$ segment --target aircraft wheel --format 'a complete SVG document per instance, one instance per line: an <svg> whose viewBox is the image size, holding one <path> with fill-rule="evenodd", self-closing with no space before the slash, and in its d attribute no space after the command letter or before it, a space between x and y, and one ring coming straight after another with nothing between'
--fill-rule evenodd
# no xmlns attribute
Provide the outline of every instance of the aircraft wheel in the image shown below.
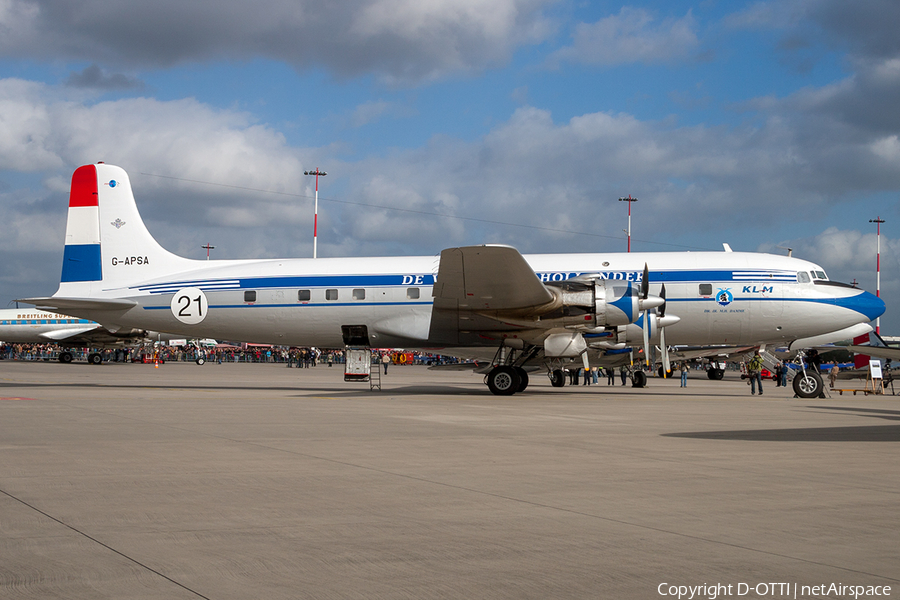
<svg viewBox="0 0 900 600"><path fill-rule="evenodd" d="M565 384L565 373L560 369L552 371L549 375L550 380L553 387L563 387Z"/></svg>
<svg viewBox="0 0 900 600"><path fill-rule="evenodd" d="M491 392L496 395L511 395L518 391L520 383L519 373L513 367L507 366L500 366L492 369L487 376L487 384Z"/></svg>
<svg viewBox="0 0 900 600"><path fill-rule="evenodd" d="M96 365L100 365L102 362L102 358L101 354L97 353L91 353L88 357L89 364Z"/></svg>
<svg viewBox="0 0 900 600"><path fill-rule="evenodd" d="M206 361L202 358L198 358L197 360L196 358L196 364L199 365L203 365L205 362Z"/></svg>
<svg viewBox="0 0 900 600"><path fill-rule="evenodd" d="M724 369L710 368L707 372L708 379L713 380L722 380L724 377Z"/></svg>
<svg viewBox="0 0 900 600"><path fill-rule="evenodd" d="M519 367L515 367L515 370L519 376L520 382L516 393L524 391L527 387L529 383L529 378L527 373L523 368Z"/></svg>
<svg viewBox="0 0 900 600"><path fill-rule="evenodd" d="M632 387L641 388L646 387L647 383L647 376L645 372L641 371L635 371L632 375Z"/></svg>
<svg viewBox="0 0 900 600"><path fill-rule="evenodd" d="M66 364L71 363L73 359L73 355L68 351L64 351L59 354L58 359L60 363Z"/></svg>
<svg viewBox="0 0 900 600"><path fill-rule="evenodd" d="M812 398L820 396L823 392L824 384L820 375L813 371L807 371L805 375L801 372L794 377L792 385L795 393L802 398Z"/></svg>
<svg viewBox="0 0 900 600"><path fill-rule="evenodd" d="M663 367L661 366L659 367L658 368L658 377L661 378L667 378L671 379L673 376L674 371L671 369L667 371L664 371Z"/></svg>

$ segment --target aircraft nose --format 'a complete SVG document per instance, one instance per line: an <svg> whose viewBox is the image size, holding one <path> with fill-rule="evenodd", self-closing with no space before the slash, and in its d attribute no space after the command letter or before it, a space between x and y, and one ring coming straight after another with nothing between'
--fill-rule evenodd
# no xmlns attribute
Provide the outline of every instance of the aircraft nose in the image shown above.
<svg viewBox="0 0 900 600"><path fill-rule="evenodd" d="M866 317L867 321L871 321L882 315L886 309L886 305L882 299L866 291L863 291L855 295L837 299L837 305L855 311Z"/></svg>

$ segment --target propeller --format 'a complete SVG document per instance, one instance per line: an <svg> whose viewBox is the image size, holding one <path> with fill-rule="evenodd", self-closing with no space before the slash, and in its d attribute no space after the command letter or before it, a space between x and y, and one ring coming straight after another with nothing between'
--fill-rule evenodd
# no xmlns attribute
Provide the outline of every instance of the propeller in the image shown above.
<svg viewBox="0 0 900 600"><path fill-rule="evenodd" d="M663 370L663 377L667 378L671 366L669 358L668 349L665 338L665 326L662 325L665 315L666 305L666 290L665 285L663 282L660 293L660 297L663 299L663 303L658 309L660 337L660 347L662 356Z"/></svg>
<svg viewBox="0 0 900 600"><path fill-rule="evenodd" d="M649 368L650 363L649 340L649 331L650 327L649 318L649 308L646 301L649 296L649 271L648 264L645 263L641 285L639 299L643 314L643 339L645 364Z"/></svg>

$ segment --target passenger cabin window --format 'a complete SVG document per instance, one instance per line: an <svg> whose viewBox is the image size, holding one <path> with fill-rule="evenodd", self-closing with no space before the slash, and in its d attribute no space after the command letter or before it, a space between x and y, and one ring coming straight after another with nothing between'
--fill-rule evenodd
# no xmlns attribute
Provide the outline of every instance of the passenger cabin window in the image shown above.
<svg viewBox="0 0 900 600"><path fill-rule="evenodd" d="M305 301L309 301L311 298L311 291L309 290L298 290L298 301L304 302Z"/></svg>
<svg viewBox="0 0 900 600"><path fill-rule="evenodd" d="M254 290L248 290L244 292L244 302L251 303L256 302L257 298L257 292Z"/></svg>
<svg viewBox="0 0 900 600"><path fill-rule="evenodd" d="M804 272L798 272L797 277L798 282L801 283L809 283L810 281L810 277L808 273Z"/></svg>
<svg viewBox="0 0 900 600"><path fill-rule="evenodd" d="M338 290L336 289L326 289L325 292L325 299L331 301L337 300L338 298Z"/></svg>
<svg viewBox="0 0 900 600"><path fill-rule="evenodd" d="M712 284L699 284L699 294L703 296L712 296Z"/></svg>
<svg viewBox="0 0 900 600"><path fill-rule="evenodd" d="M420 292L419 288L408 288L407 291L407 295L406 293L408 299L419 299L420 297Z"/></svg>
<svg viewBox="0 0 900 600"><path fill-rule="evenodd" d="M365 289L353 289L352 294L352 298L355 300L364 300L366 296Z"/></svg>

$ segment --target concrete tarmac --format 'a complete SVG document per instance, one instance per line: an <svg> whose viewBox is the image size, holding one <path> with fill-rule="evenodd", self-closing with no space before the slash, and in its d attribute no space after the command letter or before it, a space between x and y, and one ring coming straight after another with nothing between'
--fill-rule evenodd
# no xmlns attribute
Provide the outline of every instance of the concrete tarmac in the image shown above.
<svg viewBox="0 0 900 600"><path fill-rule="evenodd" d="M126 599L467 598L676 598L679 586L705 586L694 598L847 598L812 585L891 586L880 598L900 596L900 402L895 396L842 396L804 401L766 381L765 396L755 396L732 374L719 383L694 373L683 390L677 381L652 379L647 389L605 385L555 388L538 372L526 392L510 397L492 396L476 374L391 366L380 391L342 380L341 366L294 369L272 364L69 365L0 361L0 596L4 598Z"/></svg>

